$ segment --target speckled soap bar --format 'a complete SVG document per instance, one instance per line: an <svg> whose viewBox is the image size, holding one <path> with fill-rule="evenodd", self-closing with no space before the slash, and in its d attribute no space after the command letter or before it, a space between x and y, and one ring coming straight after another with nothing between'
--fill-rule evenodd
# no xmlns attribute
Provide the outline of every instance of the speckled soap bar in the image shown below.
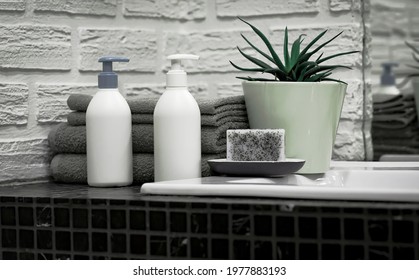
<svg viewBox="0 0 419 280"><path fill-rule="evenodd" d="M227 160L236 161L281 161L285 160L285 129L240 129L238 130L227 130Z"/></svg>

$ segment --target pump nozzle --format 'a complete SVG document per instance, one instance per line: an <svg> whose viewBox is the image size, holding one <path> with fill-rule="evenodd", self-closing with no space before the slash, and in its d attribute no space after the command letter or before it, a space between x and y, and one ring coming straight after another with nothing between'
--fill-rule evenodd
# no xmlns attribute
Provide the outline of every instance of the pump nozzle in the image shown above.
<svg viewBox="0 0 419 280"><path fill-rule="evenodd" d="M114 71L113 73L112 64L114 62L129 62L129 59L125 57L103 56L105 57L100 57L98 61L103 63L103 68L102 72L98 75L98 87L101 88L117 88L118 86L118 79L117 75Z"/></svg>
<svg viewBox="0 0 419 280"><path fill-rule="evenodd" d="M168 56L167 59L171 60L171 69L167 74L166 85L169 87L183 87L187 86L187 79L186 72L182 69L181 62L183 60L198 60L200 56L189 54L174 54Z"/></svg>
<svg viewBox="0 0 419 280"><path fill-rule="evenodd" d="M392 67L394 66L398 66L398 63L390 62L385 62L387 63L382 63L383 71L382 75L381 76L381 85L395 85L395 79L394 75L392 71Z"/></svg>

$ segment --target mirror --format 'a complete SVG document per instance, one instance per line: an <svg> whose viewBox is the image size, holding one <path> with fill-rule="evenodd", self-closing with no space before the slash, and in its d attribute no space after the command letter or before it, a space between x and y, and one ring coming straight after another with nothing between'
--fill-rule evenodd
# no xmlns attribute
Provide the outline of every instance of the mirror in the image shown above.
<svg viewBox="0 0 419 280"><path fill-rule="evenodd" d="M372 135L374 155L374 160L419 160L419 127L417 117L417 113L419 106L419 78L405 79L408 75L419 72L419 60L415 60L412 55L412 49L407 46L407 42L418 48L419 44L419 1L415 0L371 0L371 8L369 17L366 22L370 24L372 34L370 53L372 67L371 78L373 97L373 108ZM397 87L403 95L383 98L374 93L396 93L388 87L390 86L380 87L380 77L383 72L382 63L393 62L399 64L393 69ZM392 77L383 78L384 83L391 83ZM418 68L415 69L407 65L412 65ZM417 93L418 97L414 98Z"/></svg>

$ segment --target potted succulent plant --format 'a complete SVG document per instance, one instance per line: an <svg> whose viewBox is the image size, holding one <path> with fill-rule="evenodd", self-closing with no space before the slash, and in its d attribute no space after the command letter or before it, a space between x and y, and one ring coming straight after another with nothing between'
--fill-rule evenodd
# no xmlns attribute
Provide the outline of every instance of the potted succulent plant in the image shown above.
<svg viewBox="0 0 419 280"><path fill-rule="evenodd" d="M285 29L283 47L283 61L279 56L266 36L257 28L243 19L239 19L250 26L267 47L268 53L261 50L242 35L243 39L258 53L264 58L267 62L245 53L238 47L239 52L257 67L251 68L241 67L230 61L233 67L241 71L250 72L256 72L273 75L269 78L248 77L236 77L245 81L242 83L249 120L250 128L285 128L285 147L286 157L305 159L306 163L299 173L307 174L314 173L324 173L329 169L332 151L346 91L347 83L331 78L332 71L338 68L351 68L343 65L324 65L323 63L333 58L358 52L352 51L339 53L323 57L323 53L313 58L323 47L339 36L342 32L318 46L314 46L325 34L327 30L320 33L302 49L302 44L304 35L300 35L292 44L289 51L288 38L288 28Z"/></svg>

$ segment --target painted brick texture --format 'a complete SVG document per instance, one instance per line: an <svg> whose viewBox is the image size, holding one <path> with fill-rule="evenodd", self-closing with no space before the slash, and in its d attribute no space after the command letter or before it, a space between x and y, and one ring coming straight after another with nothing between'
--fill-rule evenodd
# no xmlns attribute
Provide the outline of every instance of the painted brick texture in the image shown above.
<svg viewBox="0 0 419 280"><path fill-rule="evenodd" d="M130 63L116 63L114 68L119 74L119 89L125 97L156 96L164 92L165 74L170 65L165 56L175 53L192 53L200 56L199 62L185 62L184 67L188 72L189 90L195 96L226 96L242 94L241 82L234 77L243 75L230 65L229 60L244 66L249 65L237 50L236 45L249 54L256 54L241 37L240 32L260 47L264 48L263 42L243 23L236 19L237 15L243 17L259 27L273 40L275 48L282 52L283 29L288 25L291 42L301 33L305 33L308 41L325 28L329 29L325 40L344 30L343 34L335 41L325 48L325 55L340 51L359 50L364 52L333 61L354 67L352 71L337 71L334 77L345 80L348 86L333 157L339 160L364 160L367 154L364 149L369 144L364 142L369 136L363 125L371 115L371 99L363 92L369 88L369 82L364 81L364 66L369 67L368 50L363 50L363 41L369 42L368 34L364 34L362 4L368 5L369 1L353 0L288 0L284 1L270 0L253 1L249 0L169 0L63 0L13 0L0 2L0 95L0 183L21 182L49 179L49 163L51 156L47 141L48 132L59 123L64 122L69 111L65 102L69 95L75 93L92 94L96 93L97 73L101 68L98 58L105 55L116 55L130 57ZM378 52L383 57L399 45L395 44ZM382 28L378 31L387 36L389 30ZM413 34L414 30L407 30L408 34Z"/></svg>

